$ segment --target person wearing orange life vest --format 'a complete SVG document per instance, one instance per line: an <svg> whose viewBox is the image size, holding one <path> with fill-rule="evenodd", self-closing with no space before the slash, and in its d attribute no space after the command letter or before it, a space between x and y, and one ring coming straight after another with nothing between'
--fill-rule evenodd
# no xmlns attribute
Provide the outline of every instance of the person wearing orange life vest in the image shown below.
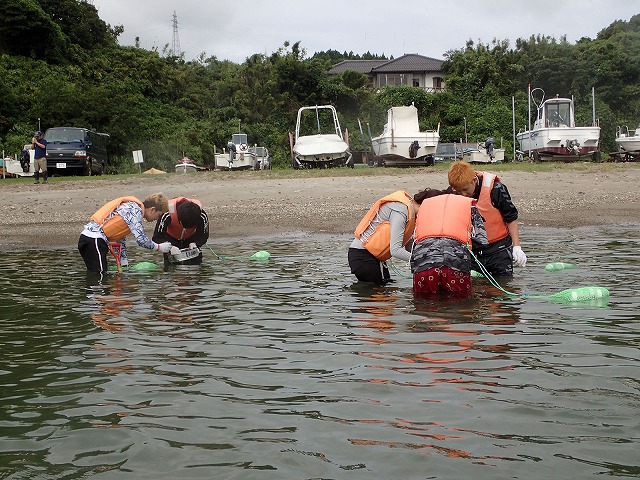
<svg viewBox="0 0 640 480"><path fill-rule="evenodd" d="M492 275L512 276L513 272L513 264L520 267L525 267L527 258L520 245L518 217L518 211L513 202L506 186L501 182L499 177L487 172L475 172L472 166L464 161L457 161L452 164L448 171L449 187L446 193L455 193L468 197L476 199L479 212L483 216L489 244L485 247L474 247L473 252L484 268ZM473 268L482 272L481 267L476 264Z"/></svg>
<svg viewBox="0 0 640 480"><path fill-rule="evenodd" d="M178 197L168 201L168 211L161 216L157 222L152 239L157 242L169 242L173 245L170 254L179 254L181 249L187 248L192 249L196 248L200 249L207 241L209 237L209 226L208 217L200 201L183 197ZM189 265L202 264L202 251L199 255L177 263ZM169 254L165 254L165 265L169 264Z"/></svg>
<svg viewBox="0 0 640 480"><path fill-rule="evenodd" d="M351 271L360 281L383 285L391 280L390 274L385 262L393 257L408 262L411 257L411 253L404 248L409 242L412 237L418 205L408 193L399 190L378 200L369 210L355 229L355 237L350 246L348 253L348 261Z"/></svg>
<svg viewBox="0 0 640 480"><path fill-rule="evenodd" d="M483 219L475 205L475 200L458 195L448 194L439 190L427 189L415 194L414 199L421 204L417 216L414 237L415 242L412 251L410 264L413 275L413 294L434 293L441 291L467 295L471 294L471 256L469 251L472 243L486 246L487 240Z"/></svg>
<svg viewBox="0 0 640 480"><path fill-rule="evenodd" d="M139 246L164 253L170 251L171 243L167 242L159 244L153 241L145 234L142 222L143 217L147 222L156 221L168 208L168 201L166 196L160 192L147 196L143 202L134 197L120 197L108 202L91 216L91 220L83 229L78 244L78 249L89 271L98 272L106 272L109 253L109 242L118 242L121 246L121 265L124 267L128 266L126 236L131 233Z"/></svg>

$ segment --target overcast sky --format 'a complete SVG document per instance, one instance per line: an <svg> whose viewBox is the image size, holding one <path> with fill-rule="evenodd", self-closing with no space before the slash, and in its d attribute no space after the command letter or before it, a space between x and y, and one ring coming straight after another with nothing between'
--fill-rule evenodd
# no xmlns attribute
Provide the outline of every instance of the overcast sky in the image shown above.
<svg viewBox="0 0 640 480"><path fill-rule="evenodd" d="M397 57L407 53L415 53L442 59L446 51L463 48L469 39L486 44L494 39L509 40L512 47L516 39L538 34L559 38L564 35L571 44L583 37L595 38L598 32L616 20L628 21L633 15L640 13L640 3L636 0L443 0L439 1L425 0L233 0L92 0L100 17L111 26L124 25L124 33L119 37L120 45L134 45L138 36L141 48L162 50L165 45L173 46L173 12L177 16L179 45L187 60L196 59L203 51L205 56L240 63L255 53L271 54L288 42L292 44L299 41L309 57L319 51L334 50L358 54L369 53Z"/></svg>

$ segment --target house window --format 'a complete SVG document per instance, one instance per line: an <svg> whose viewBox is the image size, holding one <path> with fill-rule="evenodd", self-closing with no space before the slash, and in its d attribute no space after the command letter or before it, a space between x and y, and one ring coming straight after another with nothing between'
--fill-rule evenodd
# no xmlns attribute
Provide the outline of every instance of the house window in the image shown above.
<svg viewBox="0 0 640 480"><path fill-rule="evenodd" d="M400 75L386 75L386 85L391 86L397 86L402 85L402 79Z"/></svg>
<svg viewBox="0 0 640 480"><path fill-rule="evenodd" d="M420 83L419 78L413 78L412 82L412 86L415 87L420 87Z"/></svg>
<svg viewBox="0 0 640 480"><path fill-rule="evenodd" d="M438 90L442 89L442 78L440 77L434 77L433 80L433 88Z"/></svg>

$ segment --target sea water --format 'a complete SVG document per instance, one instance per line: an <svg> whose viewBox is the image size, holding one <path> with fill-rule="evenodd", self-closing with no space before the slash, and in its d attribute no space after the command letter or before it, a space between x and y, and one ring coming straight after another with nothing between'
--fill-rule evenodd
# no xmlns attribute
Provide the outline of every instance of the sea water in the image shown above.
<svg viewBox="0 0 640 480"><path fill-rule="evenodd" d="M638 410L640 317L638 225L625 227L565 230L522 227L521 238L529 263L511 279L499 281L506 294L482 278L474 279L473 298L453 299L440 296L414 300L407 265L395 261L395 283L380 289L356 283L345 260L350 236L291 235L239 241L210 239L210 249L235 259L222 261L205 248L203 266L162 269L159 255L131 246L130 260L158 262L157 271L112 273L102 280L87 274L75 248L0 253L0 352L0 478L7 479L414 479L437 479L626 478L640 475ZM605 286L612 295L602 303L561 303L542 296L580 286ZM545 271L547 262L575 263L575 270ZM267 262L239 258L263 250L272 254Z"/></svg>

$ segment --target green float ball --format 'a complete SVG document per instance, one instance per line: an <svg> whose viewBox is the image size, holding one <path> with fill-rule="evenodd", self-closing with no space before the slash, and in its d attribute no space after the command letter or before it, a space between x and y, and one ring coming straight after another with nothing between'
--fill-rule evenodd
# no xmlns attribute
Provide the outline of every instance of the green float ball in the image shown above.
<svg viewBox="0 0 640 480"><path fill-rule="evenodd" d="M154 264L156 263L143 261L135 264L129 267L129 270L134 271L143 271L156 270L158 265Z"/></svg>
<svg viewBox="0 0 640 480"><path fill-rule="evenodd" d="M270 253L266 251L258 251L253 254L250 258L256 260L268 260L270 257Z"/></svg>

